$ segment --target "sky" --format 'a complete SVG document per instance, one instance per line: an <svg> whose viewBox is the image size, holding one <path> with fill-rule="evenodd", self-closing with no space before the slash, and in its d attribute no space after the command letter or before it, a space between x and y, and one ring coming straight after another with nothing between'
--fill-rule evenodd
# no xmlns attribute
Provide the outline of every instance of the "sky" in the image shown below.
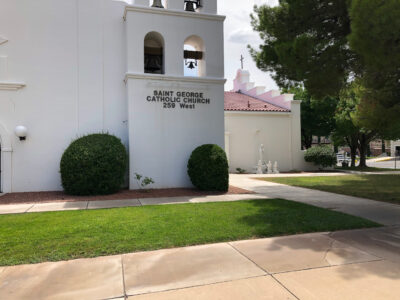
<svg viewBox="0 0 400 300"><path fill-rule="evenodd" d="M251 45L257 49L261 42L258 33L254 32L250 24L250 15L253 11L254 5L258 5L267 4L272 6L277 4L278 0L218 0L218 13L226 16L224 37L225 41L225 76L227 80L225 90L231 90L233 86L232 82L235 77L237 70L241 68L240 56L243 55L244 59L244 68L250 72L250 80L258 86L265 86L268 90L277 89L277 86L269 74L262 71L257 68L247 49L247 45Z"/></svg>

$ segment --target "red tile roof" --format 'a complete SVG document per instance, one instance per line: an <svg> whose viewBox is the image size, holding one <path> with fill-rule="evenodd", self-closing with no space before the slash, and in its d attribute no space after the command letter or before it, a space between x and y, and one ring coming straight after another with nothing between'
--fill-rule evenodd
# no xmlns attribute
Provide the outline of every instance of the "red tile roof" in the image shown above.
<svg viewBox="0 0 400 300"><path fill-rule="evenodd" d="M257 112L255 111L268 112L290 112L290 110L283 108L277 106L257 99L247 95L237 92L225 92L225 98L224 103L225 111L252 111Z"/></svg>

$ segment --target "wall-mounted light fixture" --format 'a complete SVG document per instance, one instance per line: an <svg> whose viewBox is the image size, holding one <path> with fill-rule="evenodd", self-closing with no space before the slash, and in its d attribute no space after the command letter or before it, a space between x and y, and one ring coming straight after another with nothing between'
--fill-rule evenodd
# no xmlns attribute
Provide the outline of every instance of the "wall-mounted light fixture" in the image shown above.
<svg viewBox="0 0 400 300"><path fill-rule="evenodd" d="M26 140L27 135L27 131L28 132L26 127L21 125L15 128L15 133L18 138L22 141Z"/></svg>

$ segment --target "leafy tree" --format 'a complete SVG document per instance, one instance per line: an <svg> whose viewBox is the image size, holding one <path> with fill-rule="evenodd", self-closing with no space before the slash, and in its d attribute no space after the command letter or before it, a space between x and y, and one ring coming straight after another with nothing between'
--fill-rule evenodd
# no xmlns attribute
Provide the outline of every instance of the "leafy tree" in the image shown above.
<svg viewBox="0 0 400 300"><path fill-rule="evenodd" d="M317 100L311 97L307 90L301 87L296 87L287 91L296 95L294 99L302 101L301 106L301 126L302 142L303 148L307 149L311 147L312 145L313 136L330 136L335 127L335 121L334 117L338 100L332 97L327 97L323 100Z"/></svg>
<svg viewBox="0 0 400 300"><path fill-rule="evenodd" d="M400 137L400 46L400 1L396 0L352 0L350 13L351 21L351 34L349 35L350 47L362 58L364 69L362 76L363 84L366 88L362 97L357 118L359 123L365 127L374 128L383 136L389 138L396 138Z"/></svg>
<svg viewBox="0 0 400 300"><path fill-rule="evenodd" d="M280 0L278 7L270 7L266 5L255 7L252 22L253 29L259 32L263 42L259 49L249 48L259 69L271 72L278 85L282 88L288 88L303 84L312 97L319 99L329 96L337 97L353 80L364 86L357 108L353 115L353 120L359 128L367 128L371 131L378 132L382 137L389 138L400 137L400 80L400 0Z"/></svg>
<svg viewBox="0 0 400 300"><path fill-rule="evenodd" d="M336 146L349 146L351 155L351 166L354 167L356 166L356 158L358 147L359 129L355 126L351 117L351 114L355 109L356 104L342 99L338 105L337 112L335 118L336 123L336 127L332 135L332 140Z"/></svg>
<svg viewBox="0 0 400 300"><path fill-rule="evenodd" d="M329 95L336 96L345 85L351 73L358 68L358 57L348 46L347 37L351 31L348 7L348 0L280 0L280 5L276 7L262 6L253 8L255 13L251 16L253 29L259 32L263 42L258 51L251 47L250 51L258 67L262 70L272 72L277 83L281 87L286 88L300 84L304 85L311 95L317 98L322 98Z"/></svg>
<svg viewBox="0 0 400 300"><path fill-rule="evenodd" d="M353 84L345 89L343 89L340 95L340 100L337 107L335 117L336 125L332 136L334 143L339 146L342 145L348 145L351 150L351 164L354 168L357 151L358 150L360 154L360 167L366 167L366 162L367 150L370 142L377 136L375 132L359 126L355 116L357 115L357 111L360 100L360 96L363 92L361 86Z"/></svg>

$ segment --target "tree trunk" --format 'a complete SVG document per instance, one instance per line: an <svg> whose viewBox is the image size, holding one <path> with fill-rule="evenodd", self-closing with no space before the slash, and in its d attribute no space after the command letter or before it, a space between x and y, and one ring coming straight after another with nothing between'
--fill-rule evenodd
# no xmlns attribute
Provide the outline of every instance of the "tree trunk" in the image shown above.
<svg viewBox="0 0 400 300"><path fill-rule="evenodd" d="M368 166L366 165L366 161L367 151L369 142L368 138L367 140L364 134L360 137L359 143L359 147L360 157L360 162L359 167L361 167L362 168Z"/></svg>
<svg viewBox="0 0 400 300"><path fill-rule="evenodd" d="M350 146L351 152L351 167L356 167L356 161L357 147L352 146L351 148Z"/></svg>
<svg viewBox="0 0 400 300"><path fill-rule="evenodd" d="M306 149L308 149L312 147L312 136L310 136L303 134L303 138L302 139L303 143L303 147Z"/></svg>
<svg viewBox="0 0 400 300"><path fill-rule="evenodd" d="M382 140L382 154L385 154L386 152L386 147L385 140Z"/></svg>
<svg viewBox="0 0 400 300"><path fill-rule="evenodd" d="M366 163L366 157L367 147L366 145L361 147L360 148L360 162L359 167L362 168L367 166Z"/></svg>
<svg viewBox="0 0 400 300"><path fill-rule="evenodd" d="M347 136L349 137L345 137L345 140L350 149L351 161L351 167L356 167L356 158L358 146L358 136Z"/></svg>

